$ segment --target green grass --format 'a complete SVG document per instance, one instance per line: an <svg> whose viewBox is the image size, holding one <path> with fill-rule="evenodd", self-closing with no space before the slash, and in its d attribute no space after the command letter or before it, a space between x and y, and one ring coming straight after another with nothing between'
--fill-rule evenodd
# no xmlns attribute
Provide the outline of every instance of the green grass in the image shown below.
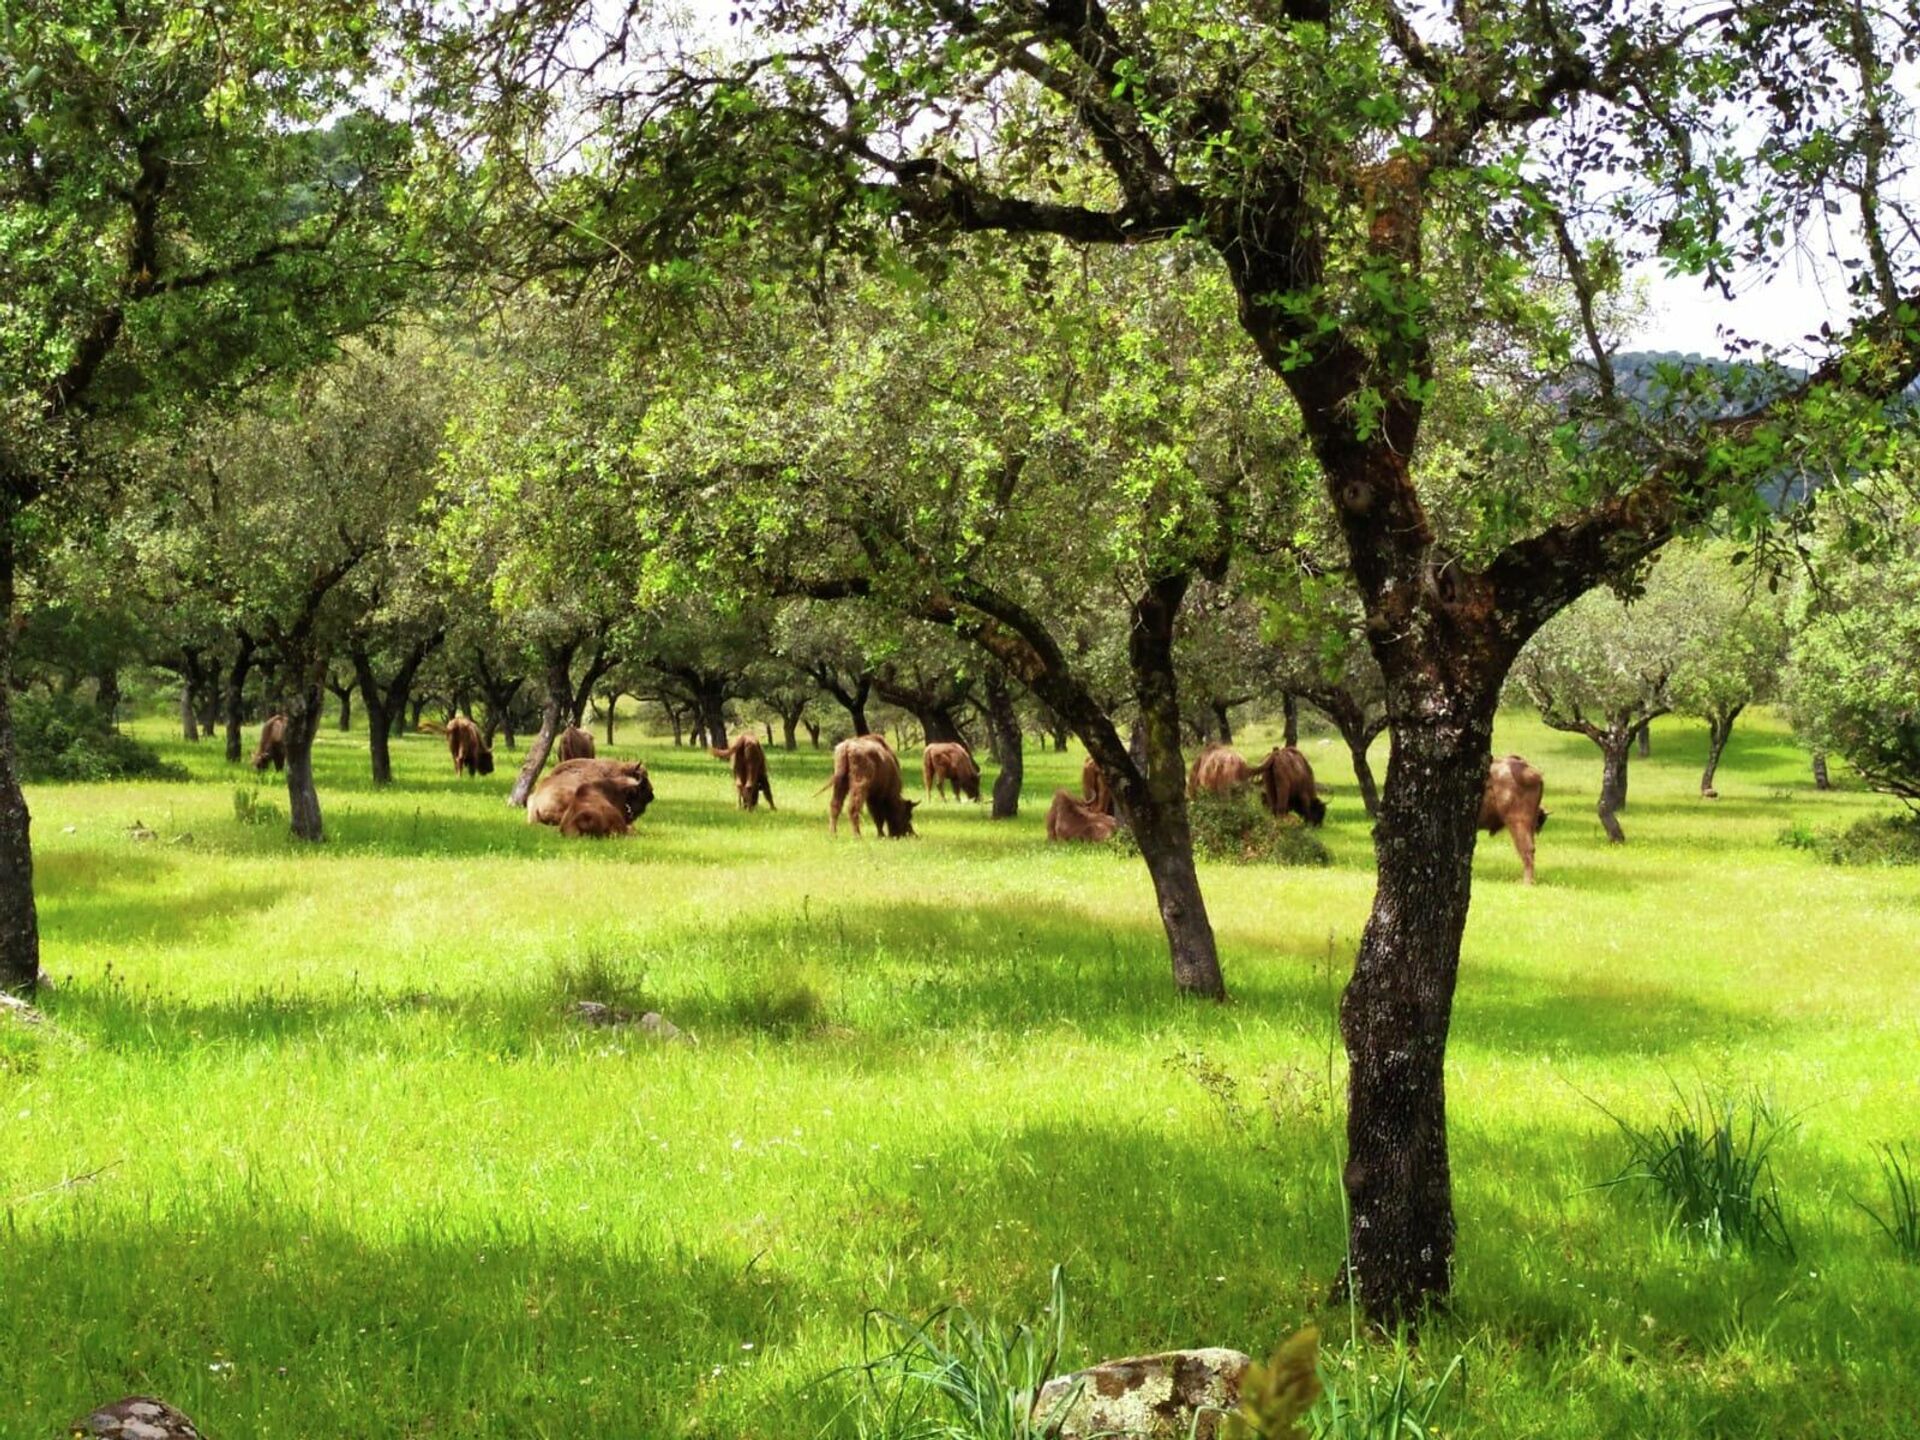
<svg viewBox="0 0 1920 1440"><path fill-rule="evenodd" d="M1323 1303L1341 1255L1341 1085L1331 1013L1372 891L1367 828L1335 746L1307 745L1332 791L1328 869L1202 866L1234 1001L1224 1008L1175 1003L1145 874L1137 861L1042 841L1046 797L1078 779L1078 755L1033 754L1022 820L994 826L981 806L923 805L917 844L827 839L820 754L770 754L779 813L738 813L722 763L647 742L659 798L629 843L568 843L501 804L511 773L456 783L438 741L406 739L389 792L366 785L363 736L325 734L318 761L330 843L312 851L235 817L236 778L212 747L162 743L194 782L34 788L50 1024L0 1023L0 1436L41 1438L91 1402L136 1389L172 1398L221 1440L452 1435L804 1437L849 1433L867 1313L924 1316L949 1303L1010 1321L1040 1313L1058 1263L1074 1307L1063 1364L1203 1342L1263 1353L1308 1320L1347 1334ZM1920 1141L1913 1084L1920 1004L1920 871L1831 865L1775 842L1786 826L1835 827L1891 807L1856 790L1817 795L1785 730L1763 717L1736 733L1716 803L1694 798L1704 736L1668 722L1634 772L1627 847L1607 848L1593 815L1594 748L1515 717L1498 739L1541 765L1552 811L1532 892L1504 836L1481 845L1448 1075L1461 1241L1457 1306L1398 1376L1396 1352L1345 1349L1340 1363L1417 1391L1466 1354L1436 1421L1446 1436L1910 1436L1920 1402L1920 1290L1859 1198L1885 1193L1877 1145ZM1613 1114L1645 1127L1666 1116L1675 1089L1767 1094L1800 1122L1771 1155L1797 1254L1708 1253L1609 1180L1622 1164ZM663 1011L697 1046L569 1021L576 997Z"/></svg>

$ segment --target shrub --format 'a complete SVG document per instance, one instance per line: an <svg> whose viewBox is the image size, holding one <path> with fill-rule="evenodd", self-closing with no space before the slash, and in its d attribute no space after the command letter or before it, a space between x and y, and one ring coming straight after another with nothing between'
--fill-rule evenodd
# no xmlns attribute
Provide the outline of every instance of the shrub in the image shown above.
<svg viewBox="0 0 1920 1440"><path fill-rule="evenodd" d="M1778 844L1816 854L1829 863L1843 865L1920 865L1920 814L1866 817L1843 829L1814 829L1798 823L1780 832Z"/></svg>
<svg viewBox="0 0 1920 1440"><path fill-rule="evenodd" d="M1695 1098L1681 1094L1664 1122L1643 1130L1610 1113L1628 1143L1628 1164L1606 1186L1643 1185L1668 1203L1671 1223L1685 1234L1703 1240L1715 1254L1736 1246L1793 1255L1772 1163L1772 1151L1796 1122L1779 1118L1762 1098L1717 1096L1704 1092Z"/></svg>
<svg viewBox="0 0 1920 1440"><path fill-rule="evenodd" d="M1196 857L1234 864L1270 863L1291 866L1327 866L1332 856L1316 833L1296 815L1272 816L1252 796L1203 793L1189 802L1189 820ZM1114 846L1127 854L1138 854L1138 846L1130 831L1123 827L1115 833Z"/></svg>
<svg viewBox="0 0 1920 1440"><path fill-rule="evenodd" d="M18 695L12 700L16 752L23 779L36 782L65 781L94 782L121 779L183 780L189 778L185 768L163 761L155 750L119 732L91 703L66 696L45 697Z"/></svg>

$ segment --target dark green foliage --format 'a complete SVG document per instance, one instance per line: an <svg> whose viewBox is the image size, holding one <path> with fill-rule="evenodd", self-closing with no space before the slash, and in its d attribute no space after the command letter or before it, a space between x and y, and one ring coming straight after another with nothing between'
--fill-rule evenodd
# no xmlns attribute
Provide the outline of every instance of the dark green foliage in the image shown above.
<svg viewBox="0 0 1920 1440"><path fill-rule="evenodd" d="M1768 1103L1758 1096L1736 1097L1702 1091L1697 1097L1681 1093L1664 1122L1642 1129L1610 1113L1627 1141L1628 1164L1608 1185L1642 1184L1670 1206L1670 1222L1689 1237L1703 1240L1714 1254L1733 1248L1768 1250L1791 1257L1793 1252L1772 1163L1772 1151L1796 1122L1778 1117Z"/></svg>
<svg viewBox="0 0 1920 1440"><path fill-rule="evenodd" d="M1274 818L1250 796L1201 795L1190 802L1189 813L1196 855L1229 863L1269 863L1293 866L1327 866L1331 860L1326 846L1300 818L1291 814Z"/></svg>
<svg viewBox="0 0 1920 1440"><path fill-rule="evenodd" d="M1904 1142L1897 1147L1892 1144L1882 1144L1876 1149L1887 1197L1885 1213L1863 1201L1855 1200L1894 1245L1901 1258L1910 1263L1920 1263L1920 1170L1909 1147Z"/></svg>
<svg viewBox="0 0 1920 1440"><path fill-rule="evenodd" d="M153 749L116 730L91 703L66 696L41 697L22 695L15 698L13 708L15 741L22 774L28 782L134 779L183 780L191 778L182 767L163 761Z"/></svg>
<svg viewBox="0 0 1920 1440"><path fill-rule="evenodd" d="M1843 829L1810 827L1798 823L1783 830L1778 838L1781 845L1814 853L1834 865L1920 865L1920 815L1910 814L1874 816L1859 819Z"/></svg>

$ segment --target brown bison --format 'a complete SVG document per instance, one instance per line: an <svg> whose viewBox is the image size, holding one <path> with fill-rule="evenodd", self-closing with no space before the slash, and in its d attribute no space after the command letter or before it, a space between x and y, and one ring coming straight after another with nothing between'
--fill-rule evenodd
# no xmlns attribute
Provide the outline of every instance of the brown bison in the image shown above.
<svg viewBox="0 0 1920 1440"><path fill-rule="evenodd" d="M1479 823L1491 837L1504 828L1509 832L1523 867L1522 884L1533 885L1535 878L1535 837L1548 820L1548 813L1540 806L1545 792L1541 773L1521 757L1510 755L1491 764L1479 814Z"/></svg>
<svg viewBox="0 0 1920 1440"><path fill-rule="evenodd" d="M860 835L860 818L863 807L872 816L879 835L900 838L913 835L912 814L917 802L904 798L899 761L889 745L879 736L864 735L841 742L834 750L834 772L831 780L830 833L836 835L843 808L850 808L853 833Z"/></svg>
<svg viewBox="0 0 1920 1440"><path fill-rule="evenodd" d="M256 749L252 757L252 769L263 772L270 764L275 771L283 771L286 764L286 729L288 722L286 715L276 714L264 721Z"/></svg>
<svg viewBox="0 0 1920 1440"><path fill-rule="evenodd" d="M1315 827L1324 822L1327 805L1318 794L1310 764L1296 747L1275 747L1257 767L1229 747L1215 744L1205 747L1191 765L1188 780L1189 799L1203 793L1235 795L1257 784L1263 806L1275 817L1293 812Z"/></svg>
<svg viewBox="0 0 1920 1440"><path fill-rule="evenodd" d="M727 748L709 747L712 757L729 761L739 807L746 810L754 810L763 794L771 811L776 808L771 790L763 746L753 735L743 732L736 737Z"/></svg>
<svg viewBox="0 0 1920 1440"><path fill-rule="evenodd" d="M456 714L446 724L445 733L456 776L484 776L493 774L494 762L490 748L486 744L480 728L471 719Z"/></svg>
<svg viewBox="0 0 1920 1440"><path fill-rule="evenodd" d="M1310 825L1321 826L1327 813L1326 802L1318 794L1315 779L1309 762L1297 747L1275 747L1253 773L1259 777L1263 802L1270 814L1280 816L1290 812L1298 815Z"/></svg>
<svg viewBox="0 0 1920 1440"><path fill-rule="evenodd" d="M628 810L630 779L600 779L583 782L574 792L559 820L559 829L563 836L575 838L604 838L629 836L632 832Z"/></svg>
<svg viewBox="0 0 1920 1440"><path fill-rule="evenodd" d="M594 759L581 759L561 763L542 780L528 800L527 811L528 823L559 825L578 790L589 784L598 785L607 794L617 799L629 823L639 817L655 797L644 763Z"/></svg>
<svg viewBox="0 0 1920 1440"><path fill-rule="evenodd" d="M1071 841L1104 842L1110 840L1119 826L1115 816L1102 811L1093 804L1076 798L1068 790L1060 789L1055 792L1046 820L1046 833L1049 841Z"/></svg>
<svg viewBox="0 0 1920 1440"><path fill-rule="evenodd" d="M937 785L941 795L945 799L948 783L952 784L954 797L979 802L981 771L965 745L953 742L933 742L926 745L923 752L923 777L927 800L931 799Z"/></svg>
<svg viewBox="0 0 1920 1440"><path fill-rule="evenodd" d="M1111 788L1102 769L1090 754L1084 762L1082 770L1082 792L1084 800L1095 810L1107 816L1115 816L1116 808Z"/></svg>
<svg viewBox="0 0 1920 1440"><path fill-rule="evenodd" d="M591 733L577 726L569 725L560 735L558 743L558 753L561 762L594 758L596 754L595 742Z"/></svg>

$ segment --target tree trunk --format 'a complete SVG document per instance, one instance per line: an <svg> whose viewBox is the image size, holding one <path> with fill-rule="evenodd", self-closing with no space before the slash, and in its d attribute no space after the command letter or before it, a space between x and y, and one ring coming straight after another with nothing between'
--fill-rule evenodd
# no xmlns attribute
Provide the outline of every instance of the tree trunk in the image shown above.
<svg viewBox="0 0 1920 1440"><path fill-rule="evenodd" d="M239 764L243 756L243 740L245 683L253 666L255 642L244 630L237 633L238 647L226 678L225 691L225 758L229 764Z"/></svg>
<svg viewBox="0 0 1920 1440"><path fill-rule="evenodd" d="M798 750L798 731L800 723L801 709L794 709L781 713L782 735L783 748L791 753Z"/></svg>
<svg viewBox="0 0 1920 1440"><path fill-rule="evenodd" d="M809 719L803 719L802 723L808 732L811 748L818 751L821 747L821 726Z"/></svg>
<svg viewBox="0 0 1920 1440"><path fill-rule="evenodd" d="M616 715L619 692L609 691L606 696L605 729L607 746L611 748L616 744Z"/></svg>
<svg viewBox="0 0 1920 1440"><path fill-rule="evenodd" d="M662 707L668 717L673 737L673 745L679 749L683 743L683 737L681 715L677 708L663 702Z"/></svg>
<svg viewBox="0 0 1920 1440"><path fill-rule="evenodd" d="M1216 720L1222 745L1231 745L1234 741L1228 705L1216 702L1210 707Z"/></svg>
<svg viewBox="0 0 1920 1440"><path fill-rule="evenodd" d="M1650 754L1650 721L1643 721L1635 731L1638 755L1642 758L1648 758Z"/></svg>
<svg viewBox="0 0 1920 1440"><path fill-rule="evenodd" d="M424 711L429 699L425 697L411 698L401 709L401 713L408 714L408 729L409 733L418 731Z"/></svg>
<svg viewBox="0 0 1920 1440"><path fill-rule="evenodd" d="M1736 705L1725 712L1709 716L1709 749L1700 785L1700 797L1705 798L1719 798L1714 783L1718 765L1722 758L1734 725L1744 706Z"/></svg>
<svg viewBox="0 0 1920 1440"><path fill-rule="evenodd" d="M1811 764L1815 790L1820 791L1828 791L1832 789L1827 762L1827 755L1824 749L1816 749L1812 752Z"/></svg>
<svg viewBox="0 0 1920 1440"><path fill-rule="evenodd" d="M530 743L526 758L517 775L507 801L511 805L524 808L545 766L553 745L569 714L572 700L568 674L571 654L571 648L549 657L547 667L547 697L542 709L541 724Z"/></svg>
<svg viewBox="0 0 1920 1440"><path fill-rule="evenodd" d="M1069 729L1063 726L1055 729L1053 736L1053 750L1057 753L1064 753L1068 747Z"/></svg>
<svg viewBox="0 0 1920 1440"><path fill-rule="evenodd" d="M1367 1316L1383 1325L1415 1319L1423 1306L1449 1290L1454 1243L1445 1106L1444 1061L1461 941L1471 896L1471 864L1490 751L1496 684L1487 697L1464 696L1442 680L1400 686L1386 782L1374 835L1379 877L1373 906L1341 1005L1340 1024L1349 1064L1348 1157L1343 1177L1349 1205L1349 1284Z"/></svg>
<svg viewBox="0 0 1920 1440"><path fill-rule="evenodd" d="M201 738L194 706L193 688L190 681L183 681L179 705L182 736L184 741L197 743Z"/></svg>
<svg viewBox="0 0 1920 1440"><path fill-rule="evenodd" d="M1603 759L1603 773L1597 812L1611 844L1623 844L1626 838L1617 818L1617 811L1625 807L1628 767L1632 734L1615 727L1600 741Z"/></svg>
<svg viewBox="0 0 1920 1440"><path fill-rule="evenodd" d="M324 708L324 690L317 681L295 689L288 702L286 733L286 774L292 835L303 842L318 843L325 839L319 799L313 776L312 749Z"/></svg>
<svg viewBox="0 0 1920 1440"><path fill-rule="evenodd" d="M703 725L707 738L706 743L712 747L724 749L729 745L724 711L725 703L724 698L712 693L700 697Z"/></svg>
<svg viewBox="0 0 1920 1440"><path fill-rule="evenodd" d="M338 731L345 733L351 731L351 710L352 686L343 686L333 692L339 700Z"/></svg>
<svg viewBox="0 0 1920 1440"><path fill-rule="evenodd" d="M14 588L15 584L10 511L0 505L0 991L30 995L39 980L39 947L30 834L30 815L18 774L11 710Z"/></svg>
<svg viewBox="0 0 1920 1440"><path fill-rule="evenodd" d="M1348 745L1357 786L1366 814L1370 817L1378 817L1380 805L1378 787L1370 762L1370 745L1375 735L1366 732L1352 733L1343 730L1343 737Z"/></svg>
<svg viewBox="0 0 1920 1440"><path fill-rule="evenodd" d="M116 725L116 719L121 697L121 688L118 668L114 666L102 667L96 676L95 706L110 728Z"/></svg>
<svg viewBox="0 0 1920 1440"><path fill-rule="evenodd" d="M363 692L364 707L366 711L371 775L374 785L383 786L391 783L392 775L390 747L394 717L377 696L377 689Z"/></svg>
<svg viewBox="0 0 1920 1440"><path fill-rule="evenodd" d="M1009 680L996 666L989 665L984 678L989 728L994 755L1000 767L992 789L991 819L997 820L1017 818L1024 777L1023 738Z"/></svg>
<svg viewBox="0 0 1920 1440"><path fill-rule="evenodd" d="M1159 580L1136 602L1129 637L1129 660L1140 710L1144 765L1144 795L1127 786L1116 796L1135 835L1151 877L1170 948L1176 987L1184 993L1207 999L1225 999L1226 991L1214 937L1195 869L1187 805L1185 765L1180 743L1180 713L1173 655L1174 624L1188 582L1184 576Z"/></svg>
<svg viewBox="0 0 1920 1440"><path fill-rule="evenodd" d="M1290 747L1298 745L1299 731L1297 698L1290 692L1282 695L1283 715L1283 744ZM1370 806L1369 814L1375 813Z"/></svg>

